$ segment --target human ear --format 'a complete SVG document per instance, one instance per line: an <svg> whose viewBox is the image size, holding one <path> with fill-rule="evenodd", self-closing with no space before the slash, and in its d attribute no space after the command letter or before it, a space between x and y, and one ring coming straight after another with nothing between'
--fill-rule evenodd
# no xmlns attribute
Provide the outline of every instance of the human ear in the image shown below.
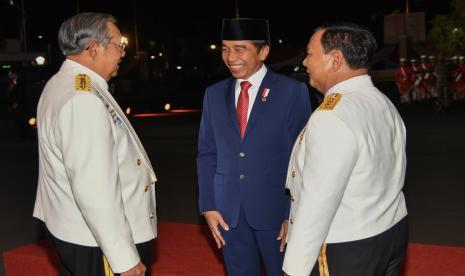
<svg viewBox="0 0 465 276"><path fill-rule="evenodd" d="M90 57L94 60L95 60L97 56L97 52L99 45L99 44L95 42L91 42L89 46L88 46L86 50L89 52Z"/></svg>
<svg viewBox="0 0 465 276"><path fill-rule="evenodd" d="M341 66L342 66L344 59L343 53L339 50L334 50L331 54L331 67L332 71L338 71Z"/></svg>
<svg viewBox="0 0 465 276"><path fill-rule="evenodd" d="M259 56L262 61L264 61L266 59L269 53L269 45L265 45L260 49Z"/></svg>

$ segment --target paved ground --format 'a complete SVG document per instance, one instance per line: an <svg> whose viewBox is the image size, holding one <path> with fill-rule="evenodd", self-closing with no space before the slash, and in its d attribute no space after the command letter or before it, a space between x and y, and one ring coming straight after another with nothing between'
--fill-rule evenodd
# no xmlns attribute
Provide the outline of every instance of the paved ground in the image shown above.
<svg viewBox="0 0 465 276"><path fill-rule="evenodd" d="M446 112L437 113L432 103L421 103L399 108L407 126L408 136L408 166L405 189L410 219L410 236L412 242L452 245L465 247L465 155L465 101L454 105ZM159 219L191 223L202 223L197 210L197 192L195 159L199 114L179 117L145 118L132 118L133 123L148 151L160 180L157 187L157 202ZM0 252L43 238L42 228L31 216L35 196L37 173L37 147L33 141L19 143L14 140L13 125L7 121L0 121L0 174L2 178L0 185ZM0 264L0 276L4 274Z"/></svg>

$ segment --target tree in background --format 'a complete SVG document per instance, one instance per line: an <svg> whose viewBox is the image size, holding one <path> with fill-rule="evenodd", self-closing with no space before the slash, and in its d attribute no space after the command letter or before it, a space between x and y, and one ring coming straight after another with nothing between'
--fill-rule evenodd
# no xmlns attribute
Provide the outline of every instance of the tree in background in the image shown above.
<svg viewBox="0 0 465 276"><path fill-rule="evenodd" d="M437 15L432 21L432 27L428 35L428 40L431 46L440 52L442 52L449 56L459 54L465 54L465 0L451 0L451 13L447 15Z"/></svg>

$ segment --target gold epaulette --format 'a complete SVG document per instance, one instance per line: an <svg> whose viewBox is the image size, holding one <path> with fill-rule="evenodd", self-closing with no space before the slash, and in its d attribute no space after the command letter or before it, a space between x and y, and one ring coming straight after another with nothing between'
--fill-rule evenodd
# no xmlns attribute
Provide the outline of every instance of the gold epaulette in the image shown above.
<svg viewBox="0 0 465 276"><path fill-rule="evenodd" d="M340 93L333 93L324 99L324 100L318 108L317 110L333 110L334 108L340 100L342 96Z"/></svg>
<svg viewBox="0 0 465 276"><path fill-rule="evenodd" d="M78 93L83 93L90 92L91 90L91 77L85 74L77 74L75 78L75 88Z"/></svg>

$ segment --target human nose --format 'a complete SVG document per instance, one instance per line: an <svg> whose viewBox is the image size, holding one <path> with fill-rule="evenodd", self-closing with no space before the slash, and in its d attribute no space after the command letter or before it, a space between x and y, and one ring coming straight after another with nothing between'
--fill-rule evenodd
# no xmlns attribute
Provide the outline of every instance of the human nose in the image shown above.
<svg viewBox="0 0 465 276"><path fill-rule="evenodd" d="M232 62L236 60L237 58L237 53L236 55L234 51L231 51L227 53L226 59L228 62Z"/></svg>

